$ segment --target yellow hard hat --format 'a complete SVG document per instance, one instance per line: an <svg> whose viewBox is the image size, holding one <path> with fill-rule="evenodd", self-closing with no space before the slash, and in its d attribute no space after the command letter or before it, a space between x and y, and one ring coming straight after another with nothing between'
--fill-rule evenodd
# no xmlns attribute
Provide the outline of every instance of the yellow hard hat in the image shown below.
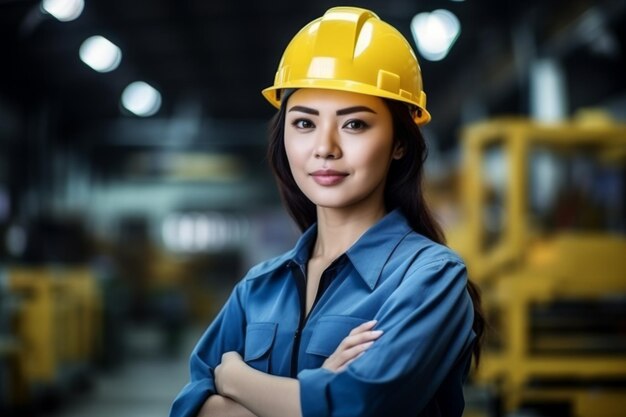
<svg viewBox="0 0 626 417"><path fill-rule="evenodd" d="M282 89L314 88L331 89L366 94L406 102L414 107L413 117L416 124L423 125L429 122L431 117L426 108L426 95L423 90L421 72L416 56L406 38L392 26L384 22L374 13L365 9L353 7L337 7L329 9L322 17L311 22L298 32L288 45L279 64L273 85L261 92L274 107L280 107Z"/></svg>

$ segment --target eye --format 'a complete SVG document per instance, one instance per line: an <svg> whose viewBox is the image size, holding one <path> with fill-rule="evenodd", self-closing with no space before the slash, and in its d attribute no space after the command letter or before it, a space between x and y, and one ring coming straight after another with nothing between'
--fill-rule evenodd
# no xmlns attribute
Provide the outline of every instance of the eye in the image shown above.
<svg viewBox="0 0 626 417"><path fill-rule="evenodd" d="M357 130L355 131L367 129L369 126L367 123L362 120L356 119L352 119L345 123L343 127L350 130Z"/></svg>
<svg viewBox="0 0 626 417"><path fill-rule="evenodd" d="M297 129L310 129L315 127L314 123L311 120L307 119L300 118L298 119L293 120L291 124Z"/></svg>

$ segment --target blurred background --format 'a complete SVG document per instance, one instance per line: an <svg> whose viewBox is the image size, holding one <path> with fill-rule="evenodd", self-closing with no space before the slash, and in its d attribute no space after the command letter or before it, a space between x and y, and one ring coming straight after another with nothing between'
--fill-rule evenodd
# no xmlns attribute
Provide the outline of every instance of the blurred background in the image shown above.
<svg viewBox="0 0 626 417"><path fill-rule="evenodd" d="M267 121L275 112L259 93L271 83L282 51L297 30L335 4L327 1L180 0L0 0L0 387L1 416L167 416L170 403L187 379L187 359L192 346L235 284L253 264L291 248L299 233L283 210L265 156ZM428 198L446 229L450 245L464 256L473 279L480 285L490 326L481 365L467 384L467 416L626 416L626 1L504 0L354 0L352 5L370 8L402 32L418 51L432 122L423 129L431 150L426 167Z"/></svg>

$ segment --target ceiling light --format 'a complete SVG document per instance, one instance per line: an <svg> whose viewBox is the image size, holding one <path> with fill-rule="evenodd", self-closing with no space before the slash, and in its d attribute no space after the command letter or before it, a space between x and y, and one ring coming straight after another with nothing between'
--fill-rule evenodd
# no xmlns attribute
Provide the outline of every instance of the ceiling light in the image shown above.
<svg viewBox="0 0 626 417"><path fill-rule="evenodd" d="M99 72L108 72L117 68L120 64L122 55L120 48L102 36L96 35L85 40L80 47L79 54L82 61L93 69Z"/></svg>
<svg viewBox="0 0 626 417"><path fill-rule="evenodd" d="M142 81L137 81L128 85L124 90L122 94L122 105L128 110L136 115L145 117L153 115L160 109L161 103L161 95L157 89Z"/></svg>
<svg viewBox="0 0 626 417"><path fill-rule="evenodd" d="M439 9L429 13L427 12L416 14L411 21L411 30L419 52L425 58L432 61L438 61L446 57L450 49L458 37L460 32L460 23L458 19L452 12L443 9Z"/></svg>
<svg viewBox="0 0 626 417"><path fill-rule="evenodd" d="M80 16L84 7L84 0L42 0L41 7L43 11L50 14L60 21L66 22L74 20Z"/></svg>

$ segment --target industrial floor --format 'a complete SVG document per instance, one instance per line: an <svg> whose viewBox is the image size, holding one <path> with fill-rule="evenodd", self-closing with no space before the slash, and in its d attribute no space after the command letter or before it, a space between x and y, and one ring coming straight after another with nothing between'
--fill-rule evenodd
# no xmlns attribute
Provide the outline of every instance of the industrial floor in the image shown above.
<svg viewBox="0 0 626 417"><path fill-rule="evenodd" d="M53 413L46 413L46 417L167 417L173 399L183 386L188 378L188 355L201 333L202 328L186 332L180 354L173 357L165 355L153 347L160 345L160 336L152 329L134 329L128 342L131 348L131 354L124 365L112 372L100 373L94 378L94 386L85 393L73 396L66 401Z"/></svg>
<svg viewBox="0 0 626 417"><path fill-rule="evenodd" d="M162 354L163 336L154 328L134 328L126 331L126 344L130 353L124 364L114 371L98 373L94 378L92 388L83 393L71 395L53 412L46 412L35 417L167 417L172 400L188 380L188 356L204 329L199 327L186 330L178 355L174 357ZM466 410L465 417L484 417L488 415L481 408L471 407ZM466 393L468 403L472 403L473 394Z"/></svg>

